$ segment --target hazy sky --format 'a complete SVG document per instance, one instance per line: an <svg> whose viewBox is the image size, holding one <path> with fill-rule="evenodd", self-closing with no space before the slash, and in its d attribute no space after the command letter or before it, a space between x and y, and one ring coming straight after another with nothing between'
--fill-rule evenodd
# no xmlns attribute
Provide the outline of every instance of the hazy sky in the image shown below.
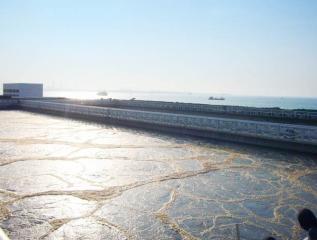
<svg viewBox="0 0 317 240"><path fill-rule="evenodd" d="M299 96L317 96L317 0L311 0L193 0L152 0L100 1L40 0L36 1L26 0L0 0L0 82L43 82L46 88L89 90L101 89L103 90L120 89L200 92L258 95Z"/></svg>

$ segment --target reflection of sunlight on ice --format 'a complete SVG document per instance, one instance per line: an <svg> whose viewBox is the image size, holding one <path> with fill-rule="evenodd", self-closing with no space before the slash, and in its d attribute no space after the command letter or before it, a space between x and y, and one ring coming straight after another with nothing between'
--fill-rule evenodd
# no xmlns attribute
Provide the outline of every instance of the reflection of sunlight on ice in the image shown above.
<svg viewBox="0 0 317 240"><path fill-rule="evenodd" d="M10 230L11 239L24 239L25 234L36 240L45 235L51 240L66 233L66 237L79 239L88 234L96 234L83 224L87 222L103 232L105 226L114 236L135 239L151 238L156 239L194 238L212 239L220 235L222 239L231 239L232 226L236 223L241 223L241 233L245 239L250 239L256 235L260 240L265 233L275 233L283 239L300 239L300 233L296 228L296 212L299 206L313 207L317 205L317 194L315 186L317 171L317 163L312 157L299 154L291 154L244 146L219 145L208 142L139 131L130 129L97 124L17 111L2 111L1 115L0 130L0 220L0 227Z"/></svg>

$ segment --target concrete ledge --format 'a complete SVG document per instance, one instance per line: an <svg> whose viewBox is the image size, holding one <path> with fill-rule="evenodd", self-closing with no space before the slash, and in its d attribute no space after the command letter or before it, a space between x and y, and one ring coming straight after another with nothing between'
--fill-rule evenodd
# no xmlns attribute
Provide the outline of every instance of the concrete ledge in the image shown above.
<svg viewBox="0 0 317 240"><path fill-rule="evenodd" d="M0 110L3 109L12 109L18 107L18 102L19 104L18 100L10 99L0 99Z"/></svg>
<svg viewBox="0 0 317 240"><path fill-rule="evenodd" d="M63 112L51 110L43 110L26 108L22 108L22 109L36 113L49 114L51 115L77 119L90 121L100 123L105 123L114 125L118 125L140 129L152 130L166 133L170 133L179 134L197 137L201 137L205 138L231 142L236 143L241 143L259 146L271 147L274 148L295 151L304 152L317 154L317 145L315 144L293 142L289 141L285 141L270 139L260 138L252 136L241 135L223 132L219 132L210 130L191 129L184 127L175 127L167 126L162 124L138 122L136 121L115 119L107 117L99 116L92 116L79 114L77 113Z"/></svg>
<svg viewBox="0 0 317 240"><path fill-rule="evenodd" d="M244 116L265 118L287 120L300 120L308 122L317 121L317 110L313 110L299 109L292 110L276 108L266 108L248 107L242 106L220 105L202 104L192 103L170 102L156 101L134 100L130 100L107 99L103 100L84 100L80 102L86 103L92 105L109 107L126 108L133 108L159 110L170 110L176 112L210 113L231 115L232 116Z"/></svg>

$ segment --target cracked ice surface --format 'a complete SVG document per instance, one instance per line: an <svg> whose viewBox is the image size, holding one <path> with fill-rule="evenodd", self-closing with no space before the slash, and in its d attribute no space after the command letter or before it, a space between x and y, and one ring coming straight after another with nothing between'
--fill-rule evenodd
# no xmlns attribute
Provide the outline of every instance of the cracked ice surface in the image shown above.
<svg viewBox="0 0 317 240"><path fill-rule="evenodd" d="M176 137L130 129L84 122L18 111L0 111L0 227L4 229L12 239L234 239L235 224L240 224L241 239L260 239L269 234L281 239L298 239L304 236L296 221L296 213L302 206L316 210L317 202L317 164L316 157L297 153L288 153L279 151Z"/></svg>

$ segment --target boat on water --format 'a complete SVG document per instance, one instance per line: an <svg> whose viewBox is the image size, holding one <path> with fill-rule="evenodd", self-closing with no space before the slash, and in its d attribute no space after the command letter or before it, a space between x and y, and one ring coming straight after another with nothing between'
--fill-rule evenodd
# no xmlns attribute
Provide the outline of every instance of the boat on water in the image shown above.
<svg viewBox="0 0 317 240"><path fill-rule="evenodd" d="M207 99L210 100L225 100L225 98L223 97L215 97L211 96Z"/></svg>
<svg viewBox="0 0 317 240"><path fill-rule="evenodd" d="M98 92L97 95L100 96L106 96L109 94L105 91L100 91L102 92Z"/></svg>

